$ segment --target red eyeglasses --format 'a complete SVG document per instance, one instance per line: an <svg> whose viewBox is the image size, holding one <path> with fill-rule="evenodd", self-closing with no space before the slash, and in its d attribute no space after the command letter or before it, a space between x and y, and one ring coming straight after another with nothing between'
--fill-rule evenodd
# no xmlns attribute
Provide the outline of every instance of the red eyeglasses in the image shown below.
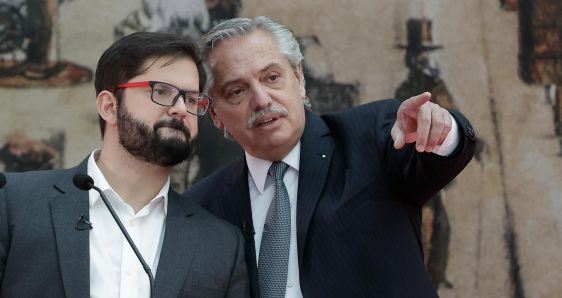
<svg viewBox="0 0 562 298"><path fill-rule="evenodd" d="M128 82L114 86L112 92L120 88L143 87L151 87L151 100L158 105L167 106L174 106L180 96L184 99L185 104L187 108L187 112L191 114L200 116L205 115L209 107L211 101L210 97L197 91L183 90L171 84L157 81L142 81L138 82Z"/></svg>

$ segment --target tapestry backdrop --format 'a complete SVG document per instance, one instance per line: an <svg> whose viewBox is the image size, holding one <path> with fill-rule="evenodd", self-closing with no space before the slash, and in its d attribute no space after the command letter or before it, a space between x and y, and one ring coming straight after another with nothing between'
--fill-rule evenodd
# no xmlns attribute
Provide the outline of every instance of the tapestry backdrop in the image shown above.
<svg viewBox="0 0 562 298"><path fill-rule="evenodd" d="M441 297L562 297L562 87L562 3L558 0L486 0L464 1L428 0L310 0L306 1L208 0L0 0L0 171L21 171L74 166L101 144L92 78L97 60L105 48L118 38L136 31L172 32L196 39L221 20L242 16L268 15L290 27L298 38L305 56L304 66L308 93L315 112L331 112L382 98L404 99L424 91L432 91L433 101L447 108L459 109L470 118L479 136L476 157L462 174L433 198L424 209L423 241L428 274ZM174 187L180 191L241 154L238 144L226 140L205 116L200 121L198 149L190 159L176 168L173 177Z"/></svg>

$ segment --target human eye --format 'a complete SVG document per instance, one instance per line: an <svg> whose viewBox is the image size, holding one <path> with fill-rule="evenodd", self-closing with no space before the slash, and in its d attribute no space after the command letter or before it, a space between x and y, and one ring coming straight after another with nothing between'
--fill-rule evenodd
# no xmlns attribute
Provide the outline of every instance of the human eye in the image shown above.
<svg viewBox="0 0 562 298"><path fill-rule="evenodd" d="M226 101L231 104L238 104L243 101L244 96L246 93L246 88L242 87L234 87L227 89L227 90L225 94Z"/></svg>
<svg viewBox="0 0 562 298"><path fill-rule="evenodd" d="M186 99L185 97L186 103L188 103L190 105L198 105L199 100L200 96L199 93L192 92L188 92L186 95Z"/></svg>
<svg viewBox="0 0 562 298"><path fill-rule="evenodd" d="M283 72L282 72L278 70L271 70L264 74L264 75L261 80L263 84L264 84L272 88L279 88L283 86Z"/></svg>
<svg viewBox="0 0 562 298"><path fill-rule="evenodd" d="M176 93L177 91L177 89L169 85L165 84L156 84L153 89L153 94L154 94L161 97L168 97Z"/></svg>
<svg viewBox="0 0 562 298"><path fill-rule="evenodd" d="M237 88L232 88L232 89L228 91L227 96L231 97L232 96L239 96L244 92L243 88L235 87Z"/></svg>
<svg viewBox="0 0 562 298"><path fill-rule="evenodd" d="M267 80L270 82L274 82L278 81L278 80L280 77L280 75L276 73L272 73L267 76Z"/></svg>

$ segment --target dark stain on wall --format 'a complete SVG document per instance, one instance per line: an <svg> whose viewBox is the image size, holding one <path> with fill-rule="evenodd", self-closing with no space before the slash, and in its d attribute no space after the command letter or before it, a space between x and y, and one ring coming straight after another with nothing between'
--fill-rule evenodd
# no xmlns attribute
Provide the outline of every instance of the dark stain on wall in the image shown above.
<svg viewBox="0 0 562 298"><path fill-rule="evenodd" d="M56 17L58 0L9 0L0 2L0 87L18 88L68 86L90 81L92 77L92 70L75 63L58 59L53 59L55 49L53 45L57 31Z"/></svg>
<svg viewBox="0 0 562 298"><path fill-rule="evenodd" d="M558 155L562 156L562 125L561 121L562 115L562 98L559 91L562 87L562 1L558 0L519 0L519 11L518 9L520 42L519 47L519 74L524 83L541 85L545 86L545 90L552 92L546 94L547 98L551 104L553 109L554 117L555 134L558 139L560 151Z"/></svg>
<svg viewBox="0 0 562 298"><path fill-rule="evenodd" d="M312 106L311 110L318 113L325 113L338 111L347 108L352 107L356 102L359 96L360 82L351 82L347 83L335 81L332 74L322 75L317 74L314 70L314 65L310 65L306 59L306 52L308 47L318 46L322 46L320 39L314 34L309 36L296 36L299 43L302 53L305 58L303 61L303 71L306 84L306 94L310 101Z"/></svg>
<svg viewBox="0 0 562 298"><path fill-rule="evenodd" d="M561 120L562 112L562 89L561 91L562 86L557 86L553 84L549 84L544 87L547 102L551 105L553 113L554 129L555 134L558 139L560 150L558 154L562 158L562 118Z"/></svg>
<svg viewBox="0 0 562 298"><path fill-rule="evenodd" d="M208 9L211 22L211 27L215 26L223 21L239 16L239 13L242 7L241 0L206 0L207 7Z"/></svg>
<svg viewBox="0 0 562 298"><path fill-rule="evenodd" d="M525 83L530 84L551 84L562 85L562 2L558 0L520 0L518 13L519 17L519 29L520 37L519 54L520 76Z"/></svg>
<svg viewBox="0 0 562 298"><path fill-rule="evenodd" d="M53 134L46 140L36 140L29 138L26 134L20 133L14 133L8 136L5 144L0 149L0 162L4 164L4 171L16 172L36 170L46 170L50 169L61 168L62 164L62 157L64 153L65 137L64 132L58 132Z"/></svg>

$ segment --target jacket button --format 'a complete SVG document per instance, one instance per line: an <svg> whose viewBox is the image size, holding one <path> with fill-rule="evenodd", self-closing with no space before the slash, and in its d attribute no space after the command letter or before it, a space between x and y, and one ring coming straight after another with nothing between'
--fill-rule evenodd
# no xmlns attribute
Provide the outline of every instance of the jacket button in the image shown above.
<svg viewBox="0 0 562 298"><path fill-rule="evenodd" d="M466 130L467 135L471 140L475 140L475 132L472 126L468 126Z"/></svg>

